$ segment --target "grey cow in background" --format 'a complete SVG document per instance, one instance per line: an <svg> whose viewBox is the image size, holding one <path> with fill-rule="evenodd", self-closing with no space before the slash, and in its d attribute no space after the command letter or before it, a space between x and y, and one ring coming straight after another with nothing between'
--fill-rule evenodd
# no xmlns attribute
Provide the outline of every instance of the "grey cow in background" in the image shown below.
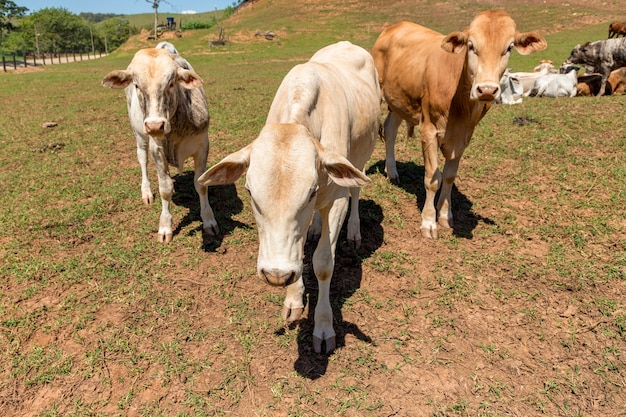
<svg viewBox="0 0 626 417"><path fill-rule="evenodd" d="M567 60L563 63L562 68L575 64L584 65L587 69L591 68L602 75L600 89L597 95L600 96L604 95L607 79L612 71L621 67L626 66L626 38L611 38L613 39L602 40L590 43L590 41L582 45L578 45L572 50L570 55Z"/></svg>

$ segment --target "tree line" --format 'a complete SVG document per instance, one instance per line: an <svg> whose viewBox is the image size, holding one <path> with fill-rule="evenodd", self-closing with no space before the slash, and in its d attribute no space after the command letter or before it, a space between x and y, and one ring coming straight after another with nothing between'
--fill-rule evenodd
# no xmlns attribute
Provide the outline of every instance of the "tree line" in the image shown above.
<svg viewBox="0 0 626 417"><path fill-rule="evenodd" d="M130 25L127 19L122 15L83 13L77 15L64 8L45 8L29 14L26 7L19 6L11 0L0 0L0 54L7 55L23 55L27 53L50 54L80 52L110 51L121 45L132 35L138 33L139 29Z"/></svg>
<svg viewBox="0 0 626 417"><path fill-rule="evenodd" d="M96 13L81 13L77 15L64 8L48 7L29 14L29 8L17 5L13 0L0 0L0 55L15 55L22 56L26 54L57 54L83 52L109 52L120 46L132 35L139 33L140 29L130 24L125 15ZM156 34L158 10L161 2L167 3L165 0L145 0L154 10L155 17L153 30ZM234 13L238 5L252 0L236 0L223 11L223 16L227 17ZM198 28L198 22L188 22L196 25L188 29ZM204 23L199 27L207 27Z"/></svg>

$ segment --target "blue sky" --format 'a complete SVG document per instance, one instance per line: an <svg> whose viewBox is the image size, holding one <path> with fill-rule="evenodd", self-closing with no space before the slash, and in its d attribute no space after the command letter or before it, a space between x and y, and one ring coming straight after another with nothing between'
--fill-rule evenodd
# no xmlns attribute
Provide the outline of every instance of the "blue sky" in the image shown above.
<svg viewBox="0 0 626 417"><path fill-rule="evenodd" d="M73 13L78 14L82 12L126 14L153 13L152 5L145 0L111 0L97 1L75 0L12 0L16 5L28 8L30 13L49 7L64 8ZM216 8L220 10L233 5L234 0L162 0L158 10L159 14L164 13L182 13L190 11L203 12L214 11Z"/></svg>

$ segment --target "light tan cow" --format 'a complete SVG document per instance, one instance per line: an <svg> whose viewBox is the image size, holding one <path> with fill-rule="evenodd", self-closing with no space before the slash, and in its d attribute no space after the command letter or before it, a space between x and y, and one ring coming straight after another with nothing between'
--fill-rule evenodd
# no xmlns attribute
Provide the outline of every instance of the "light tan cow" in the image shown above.
<svg viewBox="0 0 626 417"><path fill-rule="evenodd" d="M399 126L404 119L411 125L419 125L425 168L426 199L422 215L421 231L424 237L437 238L437 224L446 228L453 227L451 200L451 191L462 154L469 143L475 127L500 95L499 81L507 66L511 50L515 48L524 55L546 48L547 43L541 35L535 32L519 33L513 20L505 11L496 10L479 13L464 31L457 31L444 35L410 22L402 22L385 29L376 41L372 51L378 72L384 98L389 108L389 114L384 123L384 134L386 150L386 173L392 182L399 182L394 153L395 140ZM439 170L437 156L440 148L446 160L442 176ZM441 186L441 191L435 211L435 194Z"/></svg>
<svg viewBox="0 0 626 417"><path fill-rule="evenodd" d="M246 147L228 156L201 176L199 181L206 185L220 185L235 182L247 168L246 187L250 193L252 209L258 226L259 242L257 269L259 277L271 285L286 286L287 290L282 316L291 321L298 319L304 309L303 258L305 240L315 210L319 210L321 222L320 238L312 259L314 272L318 281L318 300L314 316L313 349L321 353L323 340L326 353L335 349L335 334L329 295L337 239L351 199L351 211L348 223L348 239L356 243L361 240L358 209L359 188L370 181L362 171L375 146L380 122L380 90L372 56L364 49L345 41L322 48L306 63L295 66L285 77L274 98L265 125L257 138Z"/></svg>
<svg viewBox="0 0 626 417"><path fill-rule="evenodd" d="M153 203L153 195L147 173L148 151L152 157L157 173L162 206L157 237L160 241L169 243L173 237L172 218L169 208L174 190L172 180L169 174L169 165L175 166L182 172L184 161L191 156L194 160L194 186L199 196L200 210L204 232L212 236L220 232L208 199L207 187L198 183L198 177L205 171L209 144L208 138L209 114L208 107L201 79L191 66L178 52L172 44L163 41L154 48L141 49L137 52L126 70L115 70L106 75L102 82L103 86L118 89L125 89L129 119L137 144L137 154L141 169L142 177L141 189L143 202L147 205Z"/></svg>

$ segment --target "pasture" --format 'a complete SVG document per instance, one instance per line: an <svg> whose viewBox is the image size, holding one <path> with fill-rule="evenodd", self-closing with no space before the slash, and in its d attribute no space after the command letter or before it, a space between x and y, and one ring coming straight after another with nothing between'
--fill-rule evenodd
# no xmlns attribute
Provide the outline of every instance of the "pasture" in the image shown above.
<svg viewBox="0 0 626 417"><path fill-rule="evenodd" d="M204 239L190 160L181 174L172 169L175 185L173 201L174 237L171 245L158 244L155 235L160 202L146 208L141 201L140 175L123 92L103 88L99 83L110 70L125 68L137 48L156 44L137 37L121 50L97 60L46 67L34 72L0 74L0 184L4 201L0 216L0 415L7 416L616 416L626 414L626 97L525 98L521 105L493 107L478 127L462 161L452 198L456 227L433 241L420 237L424 171L419 140L399 133L395 151L402 184L392 186L384 174L384 145L379 143L365 169L372 182L361 190L362 248L353 251L340 237L331 294L338 348L332 355L318 355L310 348L315 291L308 244L305 275L309 297L304 319L289 327L279 318L284 290L269 287L256 276L257 231L242 178L235 185L209 188L209 198L222 233L216 238ZM424 6L392 12L379 0L363 11L357 2L300 2L262 0L223 23L231 42L223 48L206 47L215 30L187 32L183 38L171 40L204 79L211 114L209 166L253 140L260 130L277 87L288 70L328 44L344 38L369 49L384 25L406 18L445 32L463 28L479 8L474 3L440 3L437 9ZM513 53L510 64L515 70L531 70L540 59L552 59L558 66L577 43L605 38L610 20L626 20L617 3L572 2L565 17L561 5L503 2L522 31L537 29L546 34L548 50L525 57ZM253 36L256 30L275 30L280 37L272 42ZM151 179L156 186L154 167L149 164Z"/></svg>

